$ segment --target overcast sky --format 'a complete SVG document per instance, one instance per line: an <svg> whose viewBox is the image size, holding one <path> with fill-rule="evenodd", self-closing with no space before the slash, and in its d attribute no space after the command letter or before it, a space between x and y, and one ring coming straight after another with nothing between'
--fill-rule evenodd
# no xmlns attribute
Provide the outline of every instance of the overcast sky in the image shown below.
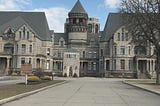
<svg viewBox="0 0 160 106"><path fill-rule="evenodd" d="M64 26L65 20L68 14L68 13L72 8L76 2L78 0L0 0L0 11L42 11L46 13L47 18L50 29L55 31L56 32L64 32ZM80 0L82 4L89 16L90 17L95 17L99 19L100 21L101 26L101 30L103 30L109 12L117 12L117 9L120 2L120 0Z"/></svg>

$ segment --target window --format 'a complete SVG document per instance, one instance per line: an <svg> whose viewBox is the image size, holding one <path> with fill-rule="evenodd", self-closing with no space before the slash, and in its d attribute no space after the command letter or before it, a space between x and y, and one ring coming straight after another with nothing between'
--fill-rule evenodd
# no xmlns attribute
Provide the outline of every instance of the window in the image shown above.
<svg viewBox="0 0 160 106"><path fill-rule="evenodd" d="M92 63L90 62L88 62L88 70L91 70L91 67Z"/></svg>
<svg viewBox="0 0 160 106"><path fill-rule="evenodd" d="M121 69L125 69L125 60L120 60Z"/></svg>
<svg viewBox="0 0 160 106"><path fill-rule="evenodd" d="M126 41L128 41L128 33L126 33L125 36Z"/></svg>
<svg viewBox="0 0 160 106"><path fill-rule="evenodd" d="M132 70L132 60L129 60L128 66L129 64L129 70Z"/></svg>
<svg viewBox="0 0 160 106"><path fill-rule="evenodd" d="M47 48L47 54L49 57L50 53L50 48Z"/></svg>
<svg viewBox="0 0 160 106"><path fill-rule="evenodd" d="M29 62L27 63L31 64L32 60L33 59L29 58Z"/></svg>
<svg viewBox="0 0 160 106"><path fill-rule="evenodd" d="M26 52L26 45L24 44L22 44L22 54L25 54Z"/></svg>
<svg viewBox="0 0 160 106"><path fill-rule="evenodd" d="M100 55L102 58L103 54L103 49L101 49Z"/></svg>
<svg viewBox="0 0 160 106"><path fill-rule="evenodd" d="M113 67L114 69L112 70L116 70L116 59L114 59L113 63Z"/></svg>
<svg viewBox="0 0 160 106"><path fill-rule="evenodd" d="M64 41L60 41L60 46L63 47L64 45Z"/></svg>
<svg viewBox="0 0 160 106"><path fill-rule="evenodd" d="M99 31L99 26L97 24L95 27L95 33L98 33Z"/></svg>
<svg viewBox="0 0 160 106"><path fill-rule="evenodd" d="M25 58L21 58L21 64L25 64Z"/></svg>
<svg viewBox="0 0 160 106"><path fill-rule="evenodd" d="M125 55L125 46L121 46L120 49L120 53L121 55Z"/></svg>
<svg viewBox="0 0 160 106"><path fill-rule="evenodd" d="M30 45L29 48L29 52L32 53L32 45Z"/></svg>
<svg viewBox="0 0 160 106"><path fill-rule="evenodd" d="M131 47L129 45L128 47L128 52L129 56L131 52Z"/></svg>
<svg viewBox="0 0 160 106"><path fill-rule="evenodd" d="M20 30L19 33L19 38L22 39L22 34Z"/></svg>
<svg viewBox="0 0 160 106"><path fill-rule="evenodd" d="M23 31L23 39L25 39L25 31Z"/></svg>
<svg viewBox="0 0 160 106"><path fill-rule="evenodd" d="M49 70L50 68L50 60L47 60L46 68Z"/></svg>
<svg viewBox="0 0 160 106"><path fill-rule="evenodd" d="M88 26L88 33L92 33L92 25L90 23Z"/></svg>
<svg viewBox="0 0 160 106"><path fill-rule="evenodd" d="M93 69L95 72L96 68L96 62L93 62Z"/></svg>
<svg viewBox="0 0 160 106"><path fill-rule="evenodd" d="M17 52L18 54L18 50L19 48L17 43L17 45Z"/></svg>
<svg viewBox="0 0 160 106"><path fill-rule="evenodd" d="M120 41L120 33L118 33L118 41Z"/></svg>
<svg viewBox="0 0 160 106"><path fill-rule="evenodd" d="M83 58L85 58L85 51L83 51Z"/></svg>
<svg viewBox="0 0 160 106"><path fill-rule="evenodd" d="M118 54L117 53L117 46L114 46L114 55Z"/></svg>
<svg viewBox="0 0 160 106"><path fill-rule="evenodd" d="M61 57L61 53L59 51L58 53L58 57Z"/></svg>
<svg viewBox="0 0 160 106"><path fill-rule="evenodd" d="M27 39L29 39L29 31L27 31Z"/></svg>
<svg viewBox="0 0 160 106"><path fill-rule="evenodd" d="M122 33L122 41L126 40L125 39L124 33Z"/></svg>

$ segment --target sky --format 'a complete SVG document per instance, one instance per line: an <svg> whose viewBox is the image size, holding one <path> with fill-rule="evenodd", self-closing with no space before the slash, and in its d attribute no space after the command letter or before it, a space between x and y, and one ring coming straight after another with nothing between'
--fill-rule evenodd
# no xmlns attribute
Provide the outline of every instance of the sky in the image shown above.
<svg viewBox="0 0 160 106"><path fill-rule="evenodd" d="M0 0L0 11L32 11L41 12L45 12L47 18L48 24L50 29L55 31L56 32L64 32L64 25L65 21L68 16L68 13L73 7L77 1L78 0ZM100 23L100 29L103 30L107 19L108 14L111 12L116 12L119 10L117 9L120 3L120 0L80 0L80 1L82 4L87 13L88 13L89 17L94 17L99 19Z"/></svg>

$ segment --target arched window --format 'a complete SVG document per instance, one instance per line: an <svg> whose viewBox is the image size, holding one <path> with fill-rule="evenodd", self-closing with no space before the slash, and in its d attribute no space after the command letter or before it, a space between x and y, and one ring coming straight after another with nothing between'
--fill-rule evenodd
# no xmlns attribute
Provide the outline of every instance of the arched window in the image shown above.
<svg viewBox="0 0 160 106"><path fill-rule="evenodd" d="M88 24L88 33L92 33L92 25L90 24Z"/></svg>
<svg viewBox="0 0 160 106"><path fill-rule="evenodd" d="M99 26L97 24L95 27L95 33L98 33L99 31Z"/></svg>
<svg viewBox="0 0 160 106"><path fill-rule="evenodd" d="M135 56L136 55L146 55L146 48L143 46L136 46L134 49Z"/></svg>
<svg viewBox="0 0 160 106"><path fill-rule="evenodd" d="M8 43L4 45L4 52L7 53L13 53L14 51L14 45L12 43Z"/></svg>

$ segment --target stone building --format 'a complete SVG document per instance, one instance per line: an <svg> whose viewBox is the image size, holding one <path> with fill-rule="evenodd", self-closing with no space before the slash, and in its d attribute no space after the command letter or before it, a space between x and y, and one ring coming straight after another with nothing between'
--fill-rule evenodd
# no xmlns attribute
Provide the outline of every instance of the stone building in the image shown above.
<svg viewBox="0 0 160 106"><path fill-rule="evenodd" d="M53 61L52 57L53 51L53 31L50 31L48 25L46 18L45 13L41 12L0 12L0 74L8 74L8 73L13 71L20 72L21 70L21 65L24 64L32 64L33 71L41 69L45 71L52 71L52 66Z"/></svg>
<svg viewBox="0 0 160 106"><path fill-rule="evenodd" d="M155 77L155 66L156 58L154 52L154 46L150 43L146 41L145 45L138 45L134 43L131 42L133 36L131 36L131 33L127 31L127 28L123 25L122 21L123 19L121 14L117 13L110 13L107 20L103 33L101 37L102 37L100 41L100 54L103 54L103 57L100 58L100 61L103 63L102 66L104 70L106 76L111 77L109 76L114 77L114 76L119 77L129 77L148 78Z"/></svg>
<svg viewBox="0 0 160 106"><path fill-rule="evenodd" d="M100 24L98 19L89 17L88 14L83 7L80 0L78 0L74 6L68 14L68 16L64 25L64 33L58 33L49 30L48 25L45 14L42 12L0 12L0 73L5 74L12 71L21 71L21 65L28 63L32 64L33 71L41 69L47 72L53 72L62 76L85 76L118 77L147 78L151 78L155 76L155 71L156 57L154 53L154 46L147 41L146 40L146 45L137 45L131 42L132 38L131 34L123 24L121 14L117 13L110 13L106 22L104 30L100 32Z"/></svg>
<svg viewBox="0 0 160 106"><path fill-rule="evenodd" d="M89 18L88 14L83 7L79 0L78 0L72 9L68 14L68 18L66 19L65 28L65 33L55 33L54 36L55 39L54 44L54 50L53 50L55 54L53 59L54 63L54 71L57 73L62 73L64 64L63 60L64 56L64 52L67 50L74 49L79 53L80 58L79 65L80 63L79 74L81 76L99 76L99 39L98 41L100 34L100 27L99 20L95 18ZM70 51L71 53L73 52L71 51Z"/></svg>

